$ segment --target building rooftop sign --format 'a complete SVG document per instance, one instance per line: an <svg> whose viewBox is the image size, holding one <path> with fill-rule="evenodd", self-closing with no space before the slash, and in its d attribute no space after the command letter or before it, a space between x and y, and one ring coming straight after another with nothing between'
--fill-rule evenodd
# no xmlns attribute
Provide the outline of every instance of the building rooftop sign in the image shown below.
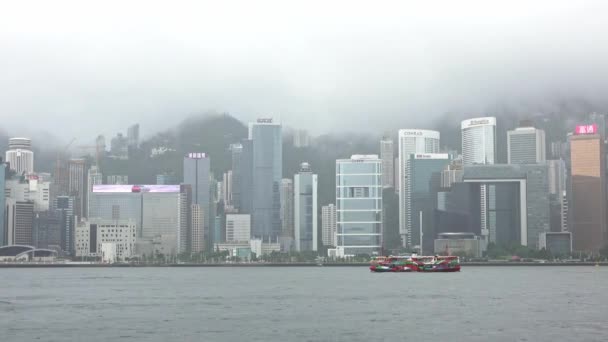
<svg viewBox="0 0 608 342"><path fill-rule="evenodd" d="M258 118L257 121L257 123L273 123L273 119L271 118Z"/></svg>
<svg viewBox="0 0 608 342"><path fill-rule="evenodd" d="M485 126L489 125L492 126L496 126L496 118L494 117L483 117L481 118L475 118L467 120L462 121L461 126L462 129L479 126Z"/></svg>
<svg viewBox="0 0 608 342"><path fill-rule="evenodd" d="M598 128L597 124L590 124L588 125L577 125L575 128L574 135L578 135L597 134L598 132Z"/></svg>
<svg viewBox="0 0 608 342"><path fill-rule="evenodd" d="M188 153L188 158L193 159L202 159L207 157L206 153L203 153L198 152L194 153Z"/></svg>

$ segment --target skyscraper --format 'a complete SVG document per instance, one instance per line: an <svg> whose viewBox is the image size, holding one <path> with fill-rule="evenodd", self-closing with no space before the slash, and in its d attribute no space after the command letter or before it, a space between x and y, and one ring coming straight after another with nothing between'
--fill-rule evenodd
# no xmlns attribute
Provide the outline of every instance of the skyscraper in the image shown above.
<svg viewBox="0 0 608 342"><path fill-rule="evenodd" d="M128 147L133 148L137 148L139 145L139 134L140 128L139 124L134 124L128 128L127 135L127 141Z"/></svg>
<svg viewBox="0 0 608 342"><path fill-rule="evenodd" d="M570 203L570 211L572 219L573 237L573 249L577 251L597 253L608 242L606 222L606 194L605 149L601 136L597 131L597 127L589 125L591 129L578 126L575 132L570 138L571 177L571 185L572 203Z"/></svg>
<svg viewBox="0 0 608 342"><path fill-rule="evenodd" d="M215 217L214 212L211 211L210 190L210 158L204 153L190 153L184 157L183 166L183 179L185 184L190 184L192 188L192 203L198 205L203 212L203 217L205 218L204 229L205 233L209 235L209 230Z"/></svg>
<svg viewBox="0 0 608 342"><path fill-rule="evenodd" d="M98 167L95 165L88 170L87 181L87 204L86 217L88 217L90 212L90 204L94 185L99 185L103 183L103 176Z"/></svg>
<svg viewBox="0 0 608 342"><path fill-rule="evenodd" d="M285 178L281 182L281 211L282 231L282 235L288 237L294 237L294 191L293 180Z"/></svg>
<svg viewBox="0 0 608 342"><path fill-rule="evenodd" d="M433 229L434 225L432 221L434 204L430 186L432 173L440 173L450 164L451 158L449 154L437 153L424 154L419 153L411 155L406 172L406 179L408 179L408 186L405 191L406 195L406 226L407 246L419 245L424 239L422 251L426 251L433 250L433 243L435 236ZM422 230L423 238L422 240L420 234ZM419 221L422 215L422 223Z"/></svg>
<svg viewBox="0 0 608 342"><path fill-rule="evenodd" d="M507 140L508 162L510 164L532 164L546 162L545 132L542 130L527 126L525 127L519 127L514 130L507 131Z"/></svg>
<svg viewBox="0 0 608 342"><path fill-rule="evenodd" d="M296 251L318 251L317 203L317 189L318 179L316 174L313 174L309 164L302 162L299 173L294 176L294 235Z"/></svg>
<svg viewBox="0 0 608 342"><path fill-rule="evenodd" d="M33 245L34 241L33 237L34 215L34 205L33 201L17 201L13 199L9 199L6 201L7 205L7 220L6 225L8 232L7 236L8 244L15 245Z"/></svg>
<svg viewBox="0 0 608 342"><path fill-rule="evenodd" d="M256 123L249 123L249 138L252 144L252 200L252 236L276 239L279 235L281 230L280 209L280 187L282 176L282 131L280 123L275 123L270 119L258 119Z"/></svg>
<svg viewBox="0 0 608 342"><path fill-rule="evenodd" d="M407 246L407 234L408 230L407 219L407 214L408 202L410 188L409 181L407 177L408 173L407 169L409 161L412 155L419 153L438 153L440 148L440 133L436 131L411 129L401 129L398 134L399 142L399 174L398 178L399 194L399 233L401 237L402 246Z"/></svg>
<svg viewBox="0 0 608 342"><path fill-rule="evenodd" d="M5 225L5 191L0 191L0 246L7 245L7 231ZM0 160L0 190L5 190L5 180L6 164Z"/></svg>
<svg viewBox="0 0 608 342"><path fill-rule="evenodd" d="M336 208L334 204L329 204L322 207L322 241L324 246L336 246L336 219L337 221L336 212Z"/></svg>
<svg viewBox="0 0 608 342"><path fill-rule="evenodd" d="M192 204L191 207L191 253L198 253L204 250L205 243L204 238L204 224L205 218L203 212L198 204Z"/></svg>
<svg viewBox="0 0 608 342"><path fill-rule="evenodd" d="M495 164L497 151L496 140L496 117L482 117L480 118L469 119L461 122L462 138L462 153L463 165L482 164Z"/></svg>
<svg viewBox="0 0 608 342"><path fill-rule="evenodd" d="M336 201L337 223L337 238L336 245L339 255L376 254L381 252L382 246L383 223L382 218L382 185L381 181L382 171L382 165L378 155L354 155L349 159L340 159L336 161Z"/></svg>
<svg viewBox="0 0 608 342"><path fill-rule="evenodd" d="M58 196L55 200L54 207L58 216L60 223L61 248L68 254L72 254L74 250L74 230L75 226L74 213L74 198L67 196Z"/></svg>
<svg viewBox="0 0 608 342"><path fill-rule="evenodd" d="M385 135L380 142L380 156L382 160L383 166L383 177L382 182L384 188L390 188L394 187L394 155L393 140L389 135Z"/></svg>
<svg viewBox="0 0 608 342"><path fill-rule="evenodd" d="M482 117L465 120L461 122L462 144L462 158L464 167L477 164L495 164L497 153L496 122L496 117ZM489 233L487 225L488 219L487 215L488 211L488 201L495 202L495 194L496 192L495 185L486 185L484 184L480 186L480 214L482 235L487 237Z"/></svg>
<svg viewBox="0 0 608 342"><path fill-rule="evenodd" d="M9 165L10 169L15 171L17 175L28 174L34 172L34 156L31 147L31 140L28 138L9 138L9 148L6 152L6 161Z"/></svg>
<svg viewBox="0 0 608 342"><path fill-rule="evenodd" d="M70 159L68 166L68 195L75 198L74 214L80 219L88 216L87 209L88 209L87 198L88 193L87 190L87 185L88 167L86 161L83 159Z"/></svg>

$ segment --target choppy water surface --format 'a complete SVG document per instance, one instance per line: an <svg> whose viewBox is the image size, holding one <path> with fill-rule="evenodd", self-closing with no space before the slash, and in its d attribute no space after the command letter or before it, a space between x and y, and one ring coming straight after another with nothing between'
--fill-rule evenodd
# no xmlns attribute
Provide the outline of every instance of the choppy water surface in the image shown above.
<svg viewBox="0 0 608 342"><path fill-rule="evenodd" d="M110 268L0 269L0 341L15 341L318 341L608 341L608 267L464 267L461 273L435 274L372 274L362 267L271 267L265 268Z"/></svg>

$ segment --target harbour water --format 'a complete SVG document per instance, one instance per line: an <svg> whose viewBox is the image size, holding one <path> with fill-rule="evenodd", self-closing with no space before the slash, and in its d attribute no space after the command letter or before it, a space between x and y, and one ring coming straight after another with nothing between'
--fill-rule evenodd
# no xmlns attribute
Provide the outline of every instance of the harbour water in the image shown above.
<svg viewBox="0 0 608 342"><path fill-rule="evenodd" d="M0 341L23 341L607 341L608 334L608 267L464 267L461 273L430 274L370 273L363 267L176 268L167 267L107 268L0 269Z"/></svg>

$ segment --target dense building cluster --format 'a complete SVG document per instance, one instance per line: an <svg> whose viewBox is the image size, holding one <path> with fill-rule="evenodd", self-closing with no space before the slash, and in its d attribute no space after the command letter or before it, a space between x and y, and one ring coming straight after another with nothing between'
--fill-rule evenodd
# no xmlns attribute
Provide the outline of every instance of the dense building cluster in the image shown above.
<svg viewBox="0 0 608 342"><path fill-rule="evenodd" d="M210 252L226 252L229 256L248 260L275 252L296 252L341 257L398 252L438 253L447 252L479 257L495 246L523 246L535 250L548 249L555 255L569 255L573 252L596 254L608 244L605 117L594 113L561 141L546 142L545 131L525 120L506 133L506 163L499 163L499 143L496 117L485 117L463 120L460 126L461 147L457 150L442 145L440 132L426 129L404 129L385 133L380 142L377 154L355 154L335 160L335 194L332 203L320 202L319 176L308 160L299 160L300 168L292 177L284 178L282 125L268 118L249 123L247 138L234 140L226 150L230 167L224 174L214 175L212 171L213 159L203 147L181 154L181 175L172 168L156 175L156 184L132 184L127 176L108 167L108 160L119 164L129 160L131 150L139 148L139 125L130 126L126 137L118 133L111 141L111 148L107 150L103 136L97 137L94 152L85 158L70 158L67 153L59 153L52 173L36 172L31 139L11 138L0 169L0 216L0 246L29 246L15 251L41 250L52 251L65 257L100 260L111 262L149 258L173 258ZM312 144L307 131L296 130L292 146L304 149ZM387 224L389 194L398 200L394 226ZM150 158L162 158L172 147L158 145L150 148Z"/></svg>

